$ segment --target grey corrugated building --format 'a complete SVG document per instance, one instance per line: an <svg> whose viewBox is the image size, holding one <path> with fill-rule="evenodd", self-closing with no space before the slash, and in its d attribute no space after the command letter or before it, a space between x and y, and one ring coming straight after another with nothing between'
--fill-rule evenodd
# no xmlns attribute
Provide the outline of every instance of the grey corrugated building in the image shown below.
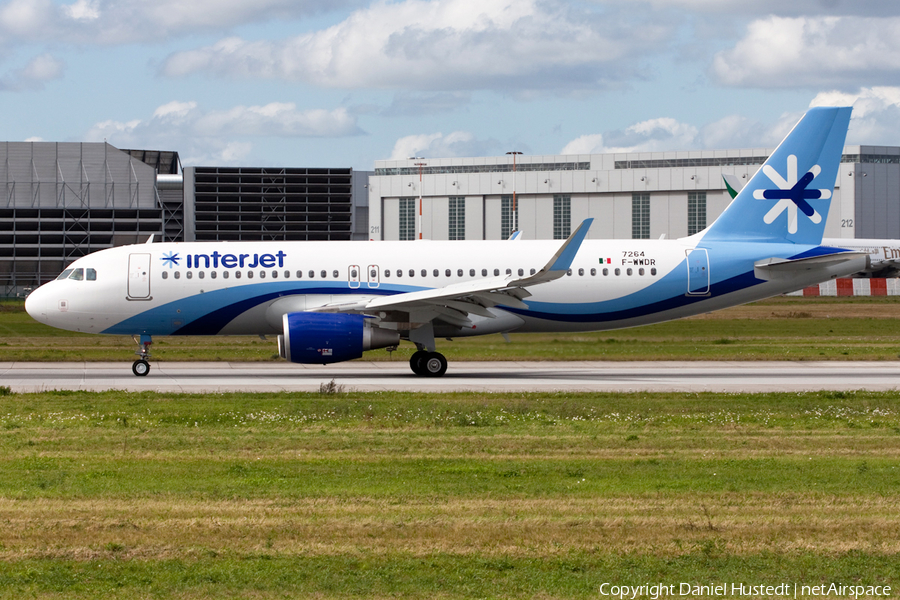
<svg viewBox="0 0 900 600"><path fill-rule="evenodd" d="M176 151L120 150L106 143L7 142L0 144L0 176L4 192L0 205L0 296L19 296L54 277L78 257L104 248L146 241L153 233L156 240L173 241L261 240L339 240L366 239L368 173L345 168L190 167L182 169Z"/></svg>
<svg viewBox="0 0 900 600"><path fill-rule="evenodd" d="M157 174L169 175L178 171L178 155L174 152L119 150L105 143L6 142L0 145L0 179L3 183L3 197L0 201L0 294L7 296L19 295L53 277L76 258L97 250L145 240L153 233L170 240L184 239L181 222L182 196L177 193L168 197L157 189Z"/></svg>
<svg viewBox="0 0 900 600"><path fill-rule="evenodd" d="M423 196L421 232L426 239L506 239L516 224L526 238L537 239L565 238L574 226L589 216L595 219L588 237L614 239L680 237L700 231L720 214L730 201L722 175L729 174L744 182L764 163L772 149L615 154L518 156L514 167L512 156L376 161L374 175L369 182L369 236L373 239L414 239L419 195ZM900 238L900 147L846 146L826 227L827 238Z"/></svg>

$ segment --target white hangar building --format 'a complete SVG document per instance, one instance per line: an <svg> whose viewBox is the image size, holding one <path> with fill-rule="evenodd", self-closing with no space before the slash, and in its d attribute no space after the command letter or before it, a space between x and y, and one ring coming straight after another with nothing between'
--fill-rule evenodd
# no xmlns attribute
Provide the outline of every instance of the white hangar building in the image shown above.
<svg viewBox="0 0 900 600"><path fill-rule="evenodd" d="M486 157L377 161L368 188L370 239L404 240L417 238L418 198L422 197L422 237L426 239L506 239L514 229L515 217L525 239L564 239L584 218L595 218L588 237L598 239L676 238L696 233L712 223L731 201L722 176L729 173L744 183L759 169L773 149L748 149L651 153ZM836 238L900 238L900 147L846 146L824 235Z"/></svg>

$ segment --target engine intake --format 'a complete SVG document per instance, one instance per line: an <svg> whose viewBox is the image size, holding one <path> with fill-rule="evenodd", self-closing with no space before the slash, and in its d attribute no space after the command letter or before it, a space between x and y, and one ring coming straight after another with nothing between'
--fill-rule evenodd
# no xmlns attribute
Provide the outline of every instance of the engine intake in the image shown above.
<svg viewBox="0 0 900 600"><path fill-rule="evenodd" d="M360 358L365 350L388 347L399 344L400 337L398 332L374 327L370 319L361 315L301 312L284 314L283 319L283 335L278 336L279 355L291 362L302 364L328 364Z"/></svg>

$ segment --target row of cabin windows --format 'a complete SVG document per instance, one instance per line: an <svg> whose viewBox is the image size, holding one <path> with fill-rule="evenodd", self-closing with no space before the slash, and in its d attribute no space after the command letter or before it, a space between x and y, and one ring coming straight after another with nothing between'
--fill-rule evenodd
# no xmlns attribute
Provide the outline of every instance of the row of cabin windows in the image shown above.
<svg viewBox="0 0 900 600"><path fill-rule="evenodd" d="M92 268L71 268L63 271L55 280L59 280L72 279L70 280L80 281L84 280L89 281L96 281L97 277L97 271Z"/></svg>
<svg viewBox="0 0 900 600"><path fill-rule="evenodd" d="M243 276L241 271L222 271L222 279L228 279L233 272L234 279L239 279ZM96 279L96 272L92 269L88 269L88 280ZM279 278L280 271L274 270L270 272L272 280ZM62 279L68 278L77 279L74 275L68 275L66 271L57 278ZM394 271L396 278L403 278L404 270L398 269ZM257 273L259 279L266 279L268 271L261 271ZM319 274L320 278L325 279L329 276L327 270L321 270ZM598 269L592 267L589 271L590 276L598 276ZM376 279L379 273L373 269L370 273L370 280ZM577 276L585 276L587 271L583 268L578 268ZM186 271L184 276L188 279L193 279L194 271ZM198 271L196 276L200 279L205 279L206 271ZM332 277L337 279L341 276L339 270L332 270ZM181 279L181 271L174 271L172 275L174 279ZM209 277L215 280L218 276L217 271L209 271ZM604 268L600 271L604 277L610 275L610 269ZM354 269L349 273L353 279L359 278L358 272ZM308 270L308 278L314 279L316 275L315 270ZM631 268L626 268L624 273L630 277L635 271ZM408 277L415 277L417 272L413 269L408 269ZM254 271L247 271L245 276L249 279L254 279ZM622 275L622 269L616 268L612 270L615 276ZM462 268L456 270L457 277L463 277L465 272ZM469 277L476 277L476 269L468 269ZM447 269L443 272L446 277L452 277L452 269ZM291 276L291 271L285 270L282 275L288 280ZM161 279L168 279L170 273L162 270ZM646 272L644 268L639 268L636 273L642 277ZM392 270L386 269L383 274L387 278L391 277ZM423 268L420 272L421 277L428 277L428 271ZM481 277L488 276L489 269L481 269ZM517 272L518 276L525 276L525 269L519 268ZM434 269L432 273L433 277L440 277L440 270ZM658 270L654 267L649 270L651 276L655 276ZM303 271L297 270L296 278L303 279ZM493 269L493 276L500 276L500 269ZM504 274L512 275L513 270L507 267ZM567 275L572 276L575 271L569 268ZM533 275L537 272L533 267L528 274Z"/></svg>

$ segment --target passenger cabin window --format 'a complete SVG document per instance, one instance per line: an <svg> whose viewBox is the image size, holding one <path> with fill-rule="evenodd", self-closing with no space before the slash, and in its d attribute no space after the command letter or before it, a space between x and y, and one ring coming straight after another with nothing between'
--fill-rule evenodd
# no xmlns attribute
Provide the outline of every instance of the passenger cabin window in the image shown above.
<svg viewBox="0 0 900 600"><path fill-rule="evenodd" d="M486 277L488 274L488 270L483 268L481 273L483 277Z"/></svg>
<svg viewBox="0 0 900 600"><path fill-rule="evenodd" d="M470 277L474 277L476 273L475 269L470 269L469 272Z"/></svg>
<svg viewBox="0 0 900 600"><path fill-rule="evenodd" d="M74 269L66 269L58 276L56 280L62 280L67 279Z"/></svg>
<svg viewBox="0 0 900 600"><path fill-rule="evenodd" d="M518 276L523 276L524 274L524 269L520 268L519 268L517 272L518 272Z"/></svg>
<svg viewBox="0 0 900 600"><path fill-rule="evenodd" d="M385 277L389 277L391 276L391 272L390 269L387 269L384 271Z"/></svg>
<svg viewBox="0 0 900 600"><path fill-rule="evenodd" d="M321 270L320 273L321 278L326 279L327 277L327 271L325 270Z"/></svg>
<svg viewBox="0 0 900 600"><path fill-rule="evenodd" d="M168 277L168 272L164 271L163 271L161 275L162 279L167 279Z"/></svg>
<svg viewBox="0 0 900 600"><path fill-rule="evenodd" d="M175 271L174 274L174 278L176 279L180 279L180 273L179 271Z"/></svg>
<svg viewBox="0 0 900 600"><path fill-rule="evenodd" d="M500 274L500 270L495 268L493 274L494 272L494 276L499 276Z"/></svg>
<svg viewBox="0 0 900 600"><path fill-rule="evenodd" d="M228 279L229 277L229 272L227 271L223 271L223 279Z"/></svg>
<svg viewBox="0 0 900 600"><path fill-rule="evenodd" d="M414 277L415 275L415 271L413 269L409 269L409 275L410 277Z"/></svg>
<svg viewBox="0 0 900 600"><path fill-rule="evenodd" d="M463 275L463 269L458 269L457 271L457 275L458 277L462 277Z"/></svg>
<svg viewBox="0 0 900 600"><path fill-rule="evenodd" d="M438 269L434 269L433 271L433 275L435 278L439 277L439 271Z"/></svg>
<svg viewBox="0 0 900 600"><path fill-rule="evenodd" d="M450 269L446 269L445 272L445 276L450 278L452 273Z"/></svg>
<svg viewBox="0 0 900 600"><path fill-rule="evenodd" d="M536 272L537 271L533 268L531 268L530 271L530 275L534 275Z"/></svg>
<svg viewBox="0 0 900 600"><path fill-rule="evenodd" d="M241 277L241 273L240 271L236 271L234 274L236 279L242 278Z"/></svg>
<svg viewBox="0 0 900 600"><path fill-rule="evenodd" d="M186 273L186 277L187 279L191 279L192 277L192 271L187 271Z"/></svg>
<svg viewBox="0 0 900 600"><path fill-rule="evenodd" d="M339 278L339 271L337 270L333 270L333 276L335 279Z"/></svg>
<svg viewBox="0 0 900 600"><path fill-rule="evenodd" d="M247 275L248 279L252 279L254 275L253 276L253 271L248 271Z"/></svg>
<svg viewBox="0 0 900 600"><path fill-rule="evenodd" d="M210 275L211 279L216 279L217 277L217 272L215 271L211 271Z"/></svg>
<svg viewBox="0 0 900 600"><path fill-rule="evenodd" d="M421 272L421 276L423 277L427 277L427 271L426 269L422 269Z"/></svg>
<svg viewBox="0 0 900 600"><path fill-rule="evenodd" d="M578 275L580 276L584 276L584 270L583 268L579 268L578 271Z"/></svg>

